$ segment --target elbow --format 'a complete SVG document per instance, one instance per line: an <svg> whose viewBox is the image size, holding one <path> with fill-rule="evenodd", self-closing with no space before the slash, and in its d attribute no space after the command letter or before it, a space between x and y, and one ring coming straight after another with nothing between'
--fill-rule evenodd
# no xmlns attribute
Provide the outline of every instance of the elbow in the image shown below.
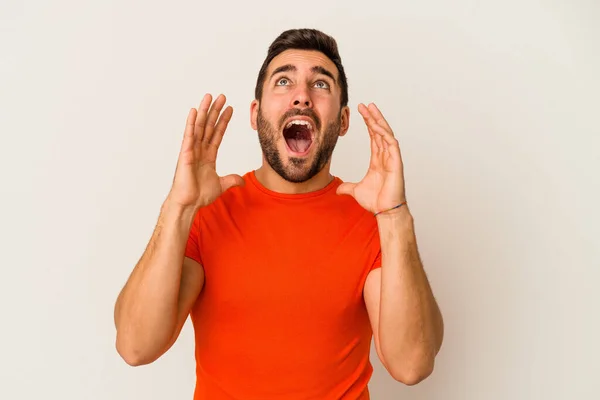
<svg viewBox="0 0 600 400"><path fill-rule="evenodd" d="M121 355L122 359L124 360L126 364L132 367L136 367L141 366L148 364L141 360L143 359L137 357L133 355Z"/></svg>
<svg viewBox="0 0 600 400"><path fill-rule="evenodd" d="M387 369L393 379L408 386L413 386L418 384L428 378L433 373L434 367L434 358L426 356L422 356L420 357L416 357L411 360L401 360L397 362L389 362L392 360L387 360Z"/></svg>
<svg viewBox="0 0 600 400"><path fill-rule="evenodd" d="M153 356L147 351L145 351L137 346L125 343L122 339L117 338L116 345L116 351L126 364L130 366L135 367L146 365L152 363L157 358Z"/></svg>
<svg viewBox="0 0 600 400"><path fill-rule="evenodd" d="M135 354L129 353L119 353L121 357L125 362L127 364L132 367L136 367L146 365L151 363L147 361L146 361L141 357Z"/></svg>
<svg viewBox="0 0 600 400"><path fill-rule="evenodd" d="M393 379L408 386L413 386L418 384L427 378L432 372L427 370L411 370L407 371L401 371L391 372Z"/></svg>

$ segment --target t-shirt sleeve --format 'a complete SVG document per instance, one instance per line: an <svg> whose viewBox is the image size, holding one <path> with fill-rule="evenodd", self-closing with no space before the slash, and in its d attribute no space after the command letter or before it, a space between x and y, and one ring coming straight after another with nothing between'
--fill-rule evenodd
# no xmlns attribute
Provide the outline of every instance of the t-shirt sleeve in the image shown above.
<svg viewBox="0 0 600 400"><path fill-rule="evenodd" d="M201 264L202 264L199 245L200 243L200 228L201 216L200 212L197 212L192 223L192 224L187 241L185 251L185 256L194 260Z"/></svg>
<svg viewBox="0 0 600 400"><path fill-rule="evenodd" d="M381 260L382 260L381 256L381 252L380 248L377 252L375 259L372 265L371 266L371 270L373 270L381 267Z"/></svg>

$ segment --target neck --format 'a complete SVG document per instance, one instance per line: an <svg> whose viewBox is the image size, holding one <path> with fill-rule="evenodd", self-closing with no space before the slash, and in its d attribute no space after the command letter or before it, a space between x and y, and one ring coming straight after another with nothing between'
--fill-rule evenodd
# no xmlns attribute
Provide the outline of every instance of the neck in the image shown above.
<svg viewBox="0 0 600 400"><path fill-rule="evenodd" d="M299 183L290 182L284 179L264 160L261 167L255 171L256 178L263 186L272 191L287 194L300 194L313 192L324 188L333 180L333 176L330 173L330 164L328 163L322 170L309 180Z"/></svg>

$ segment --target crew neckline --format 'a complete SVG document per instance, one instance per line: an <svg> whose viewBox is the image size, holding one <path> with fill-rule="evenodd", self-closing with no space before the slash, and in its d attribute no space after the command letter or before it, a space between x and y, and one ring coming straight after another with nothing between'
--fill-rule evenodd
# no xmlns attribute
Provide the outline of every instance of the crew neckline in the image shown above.
<svg viewBox="0 0 600 400"><path fill-rule="evenodd" d="M251 183L260 191L272 197L284 199L303 199L320 196L325 194L336 188L342 183L341 179L334 175L332 180L324 187L318 190L310 192L302 193L283 193L277 192L267 188L259 182L255 174L256 170L253 170L249 172L248 171L247 175Z"/></svg>

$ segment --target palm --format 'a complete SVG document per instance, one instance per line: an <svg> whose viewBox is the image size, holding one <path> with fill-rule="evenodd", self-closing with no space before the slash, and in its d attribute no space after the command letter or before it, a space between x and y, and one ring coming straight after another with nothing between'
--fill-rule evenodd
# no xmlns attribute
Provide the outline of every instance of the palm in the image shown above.
<svg viewBox="0 0 600 400"><path fill-rule="evenodd" d="M371 151L371 157L368 171L362 180L357 183L343 183L337 191L341 194L347 194L353 196L362 207L373 213L391 208L405 201L403 167L398 142L393 135L391 129L379 111L374 105L368 108L360 104L359 111L365 120L370 135Z"/></svg>

